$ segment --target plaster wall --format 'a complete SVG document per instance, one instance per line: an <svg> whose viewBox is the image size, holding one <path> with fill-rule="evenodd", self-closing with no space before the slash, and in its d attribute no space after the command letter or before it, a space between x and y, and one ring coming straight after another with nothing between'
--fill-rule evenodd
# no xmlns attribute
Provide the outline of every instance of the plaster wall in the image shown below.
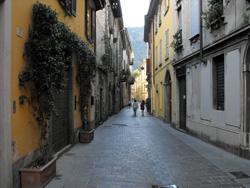
<svg viewBox="0 0 250 188"><path fill-rule="evenodd" d="M0 2L0 89L0 100L1 104L0 111L0 167L1 165L0 172L0 187L4 187L9 188L13 187L12 176L12 166L11 135L11 81L11 50L12 46L11 42L12 38L11 34L12 14L12 0L7 0L9 1Z"/></svg>

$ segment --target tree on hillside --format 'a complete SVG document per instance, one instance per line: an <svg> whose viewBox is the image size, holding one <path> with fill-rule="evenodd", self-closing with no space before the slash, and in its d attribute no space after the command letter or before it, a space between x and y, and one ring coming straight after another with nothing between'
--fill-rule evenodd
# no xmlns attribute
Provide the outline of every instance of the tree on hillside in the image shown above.
<svg viewBox="0 0 250 188"><path fill-rule="evenodd" d="M134 78L141 72L137 69L133 71L132 76Z"/></svg>

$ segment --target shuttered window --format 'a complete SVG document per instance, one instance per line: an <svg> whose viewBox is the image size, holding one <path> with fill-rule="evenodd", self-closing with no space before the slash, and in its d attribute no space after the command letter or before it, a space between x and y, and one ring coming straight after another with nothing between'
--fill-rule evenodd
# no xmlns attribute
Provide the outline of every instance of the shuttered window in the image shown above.
<svg viewBox="0 0 250 188"><path fill-rule="evenodd" d="M158 68L158 47L156 45L156 68Z"/></svg>
<svg viewBox="0 0 250 188"><path fill-rule="evenodd" d="M166 61L169 57L169 29L167 29L165 33L166 42L165 46L166 44L166 51L165 54L166 52L165 59Z"/></svg>
<svg viewBox="0 0 250 188"><path fill-rule="evenodd" d="M199 1L197 0L191 0L191 35L192 37L199 33Z"/></svg>
<svg viewBox="0 0 250 188"><path fill-rule="evenodd" d="M91 38L92 42L95 42L96 32L96 12L93 8L92 11L92 16L91 31Z"/></svg>
<svg viewBox="0 0 250 188"><path fill-rule="evenodd" d="M77 0L72 0L71 3L71 13L75 18L76 16L76 10L77 4Z"/></svg>
<svg viewBox="0 0 250 188"><path fill-rule="evenodd" d="M177 8L179 9L177 10L178 12L177 11L178 17L179 30L180 29L182 29L182 11L181 6Z"/></svg>
<svg viewBox="0 0 250 188"><path fill-rule="evenodd" d="M224 55L221 55L213 59L214 63L214 79L215 79L213 83L216 84L214 88L217 91L214 91L214 95L217 95L215 96L216 102L215 100L216 105L216 109L219 110L224 111L225 87L225 77L224 60Z"/></svg>
<svg viewBox="0 0 250 188"><path fill-rule="evenodd" d="M158 7L159 15L159 26L160 26L162 22L161 21L161 4L159 4L159 9Z"/></svg>
<svg viewBox="0 0 250 188"><path fill-rule="evenodd" d="M162 64L162 40L160 40L160 67Z"/></svg>
<svg viewBox="0 0 250 188"><path fill-rule="evenodd" d="M163 14L165 14L166 10L166 0L163 0Z"/></svg>
<svg viewBox="0 0 250 188"><path fill-rule="evenodd" d="M90 22L89 17L90 19L89 10L89 0L84 1L86 2L85 9L86 16L85 31L87 38L89 37L89 20Z"/></svg>
<svg viewBox="0 0 250 188"><path fill-rule="evenodd" d="M155 30L154 28L156 34L157 32L157 15L154 16L155 24Z"/></svg>

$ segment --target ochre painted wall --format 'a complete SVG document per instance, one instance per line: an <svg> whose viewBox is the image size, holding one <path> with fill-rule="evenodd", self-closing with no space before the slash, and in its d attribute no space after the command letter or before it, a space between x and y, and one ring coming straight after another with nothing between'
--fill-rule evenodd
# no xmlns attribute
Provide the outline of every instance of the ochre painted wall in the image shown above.
<svg viewBox="0 0 250 188"><path fill-rule="evenodd" d="M155 52L155 57L153 57L155 66L154 66L156 69L156 46L158 46L158 51L157 55L158 59L158 69L154 71L155 73L155 83L153 86L152 94L153 98L153 110L155 110L157 118L159 116L164 117L164 101L166 96L164 94L164 86L166 75L167 69L170 70L172 83L173 83L173 68L171 64L172 59L173 60L174 56L174 52L172 47L170 47L171 43L173 40L173 20L172 1L170 0L169 1L169 6L167 10L167 0L166 1L166 9L167 11L166 14L163 11L163 1L161 1L161 9L162 7L161 16L161 24L159 27L159 12L157 12L157 34L154 34L155 44L154 48ZM166 61L165 59L166 53L166 35L165 35L167 28L169 31L169 57ZM160 62L160 40L162 40L162 66L159 66ZM174 84L172 84L172 101L174 101ZM174 105L172 102L172 117L173 119L174 109ZM156 95L156 86L158 83L158 92Z"/></svg>
<svg viewBox="0 0 250 188"><path fill-rule="evenodd" d="M22 106L19 105L19 96L27 92L23 89L21 90L18 86L19 83L18 76L25 66L27 62L23 57L24 49L24 45L27 40L29 27L30 25L32 28L32 10L33 4L35 4L37 0L13 0L12 9L12 50L11 85L12 95L11 93L12 107L13 110L13 101L16 101L16 111L15 115L11 110L12 118L12 127L13 159L12 157L13 162L21 158L26 155L31 153L39 148L38 143L39 137L39 132L34 122L34 118L32 116L30 112L31 111L30 107L26 104ZM46 5L50 5L52 9L59 13L59 21L66 23L70 28L74 32L80 37L86 41L85 32L85 0L77 1L77 16L73 17L65 16L63 9L60 5L58 0L43 0L42 2L46 4ZM79 104L76 111L74 111L74 128L77 128L81 126L81 122L79 108ZM74 95L76 95L79 101L79 89L76 82L75 77L77 73L76 65L74 65ZM17 27L22 28L22 37L17 36ZM93 51L93 44L91 44L87 41L88 44Z"/></svg>

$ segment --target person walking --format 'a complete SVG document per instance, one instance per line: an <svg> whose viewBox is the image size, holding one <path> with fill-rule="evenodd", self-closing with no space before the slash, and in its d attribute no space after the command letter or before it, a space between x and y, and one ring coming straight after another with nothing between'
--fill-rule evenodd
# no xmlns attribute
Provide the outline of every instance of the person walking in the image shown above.
<svg viewBox="0 0 250 188"><path fill-rule="evenodd" d="M133 106L134 116L136 116L136 112L139 107L138 103L137 103L136 99L134 99Z"/></svg>
<svg viewBox="0 0 250 188"><path fill-rule="evenodd" d="M143 99L142 102L140 106L142 111L142 116L144 116L144 112L145 102Z"/></svg>
<svg viewBox="0 0 250 188"><path fill-rule="evenodd" d="M129 98L128 105L130 109L131 106L131 102Z"/></svg>

